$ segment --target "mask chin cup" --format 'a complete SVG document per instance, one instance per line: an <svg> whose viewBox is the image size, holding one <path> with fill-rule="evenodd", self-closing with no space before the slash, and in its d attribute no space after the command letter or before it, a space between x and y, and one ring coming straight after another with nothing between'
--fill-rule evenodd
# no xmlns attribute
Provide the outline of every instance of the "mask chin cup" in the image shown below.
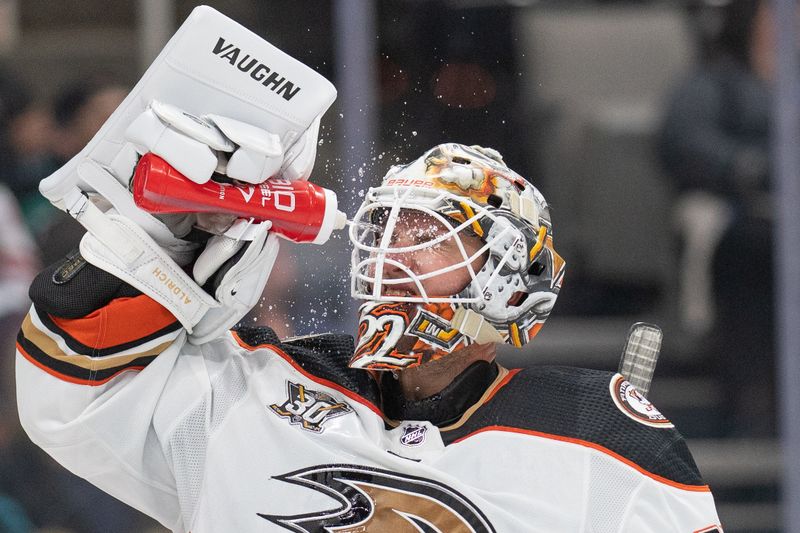
<svg viewBox="0 0 800 533"><path fill-rule="evenodd" d="M475 343L504 343L502 335L482 316L471 310L449 303L424 304L401 302L370 302L361 306L357 345L349 366L354 368L383 371L388 370L393 371L416 367L429 361L440 359L459 349Z"/></svg>

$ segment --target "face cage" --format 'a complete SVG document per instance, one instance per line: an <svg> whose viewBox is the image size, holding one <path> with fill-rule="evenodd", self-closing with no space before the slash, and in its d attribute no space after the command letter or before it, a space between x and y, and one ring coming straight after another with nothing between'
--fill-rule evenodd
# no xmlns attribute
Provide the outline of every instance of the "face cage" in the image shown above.
<svg viewBox="0 0 800 533"><path fill-rule="evenodd" d="M350 239L354 246L351 263L351 294L353 298L378 302L453 303L470 304L482 301L485 289L493 283L513 252L513 247L503 254L495 269L483 285L478 285L478 276L471 265L473 261L488 251L509 232L514 231L513 227L484 207L471 200L447 191L399 186L383 186L369 189L364 202L356 214L349 231ZM419 211L434 218L449 230L428 242L402 247L390 247L390 241L401 209ZM425 274L418 275L405 265L385 256L389 254L408 253L430 248L453 237L461 254L461 261ZM421 281L465 267L472 278L467 288L457 295L428 295ZM468 256L460 236L461 231L477 225L481 217L488 217L501 229L472 256ZM473 214L456 226L451 219L435 210L445 205L449 199L453 205L467 205ZM371 215L375 210L388 211L380 243L376 246L369 244L374 241L376 227L371 221ZM413 283L420 296L382 295L384 287ZM384 265L395 266L407 275L403 278L383 279Z"/></svg>

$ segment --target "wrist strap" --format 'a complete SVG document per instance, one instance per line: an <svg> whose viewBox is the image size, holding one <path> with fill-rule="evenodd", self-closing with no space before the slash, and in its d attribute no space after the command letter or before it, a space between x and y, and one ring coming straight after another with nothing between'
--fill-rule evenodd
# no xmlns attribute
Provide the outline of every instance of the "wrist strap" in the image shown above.
<svg viewBox="0 0 800 533"><path fill-rule="evenodd" d="M190 333L203 316L212 308L218 307L219 303L199 287L189 275L185 273L160 245L134 222L125 216L105 214L87 198L76 186L63 197L65 210L87 229L88 233L81 240L80 249L83 256L88 262L112 274L150 296L170 311Z"/></svg>
<svg viewBox="0 0 800 533"><path fill-rule="evenodd" d="M196 325L210 309L219 307L219 303L199 287L190 276L183 271L150 236L129 219L119 215L106 215L88 201L79 220L89 231L82 239L80 245L81 254L88 262L128 283L154 299L172 313L190 333ZM97 231L102 224L103 230Z"/></svg>

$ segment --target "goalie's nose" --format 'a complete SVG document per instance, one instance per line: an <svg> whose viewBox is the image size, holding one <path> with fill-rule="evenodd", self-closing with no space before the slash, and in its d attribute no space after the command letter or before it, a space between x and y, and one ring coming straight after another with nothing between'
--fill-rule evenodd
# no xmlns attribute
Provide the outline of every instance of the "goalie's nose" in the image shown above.
<svg viewBox="0 0 800 533"><path fill-rule="evenodd" d="M414 265L410 263L409 259L411 254L407 253L391 254L399 257L390 257L387 254L387 261L384 262L382 274L383 281L381 291L381 296L419 296L420 292L418 287L414 280Z"/></svg>

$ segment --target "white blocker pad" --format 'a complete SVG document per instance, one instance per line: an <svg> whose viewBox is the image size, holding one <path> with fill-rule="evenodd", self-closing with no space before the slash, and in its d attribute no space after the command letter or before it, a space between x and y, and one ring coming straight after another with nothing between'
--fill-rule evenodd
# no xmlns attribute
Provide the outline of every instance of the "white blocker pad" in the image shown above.
<svg viewBox="0 0 800 533"><path fill-rule="evenodd" d="M273 249L264 245L253 259L263 271L245 270L227 286L218 289L215 300L184 274L178 262L186 253L185 246L191 244L176 239L166 225L136 206L127 187L137 156L134 146L125 140L125 131L154 99L198 116L213 114L241 121L277 135L285 148L290 149L309 127L317 128L318 117L326 111L336 96L335 88L328 80L227 17L208 7L197 7L167 44L133 89L84 149L57 171L40 183L40 192L58 207L68 212L90 231L81 249L88 261L108 271L146 293L170 310L191 333L196 325L208 337L230 328L255 303L234 298L240 285L257 282L262 289L273 263L266 262ZM153 282L153 268L170 273L167 289ZM107 209L109 204L114 207L114 218ZM98 195L107 201L95 204ZM222 289L229 290L230 294L219 294Z"/></svg>
<svg viewBox="0 0 800 533"><path fill-rule="evenodd" d="M290 148L314 121L327 110L336 97L336 89L329 81L312 69L291 57L231 19L207 6L196 7L144 74L134 88L83 150L57 171L40 183L40 192L57 206L75 185L82 191L98 192L115 204L122 197L110 191L128 183L90 183L78 176L77 167L87 157L108 168L118 168L131 161L130 144L125 148L124 132L131 122L143 112L152 100L169 103L195 115L217 114L242 121L278 135L284 147ZM131 205L115 205L121 213L127 212Z"/></svg>

